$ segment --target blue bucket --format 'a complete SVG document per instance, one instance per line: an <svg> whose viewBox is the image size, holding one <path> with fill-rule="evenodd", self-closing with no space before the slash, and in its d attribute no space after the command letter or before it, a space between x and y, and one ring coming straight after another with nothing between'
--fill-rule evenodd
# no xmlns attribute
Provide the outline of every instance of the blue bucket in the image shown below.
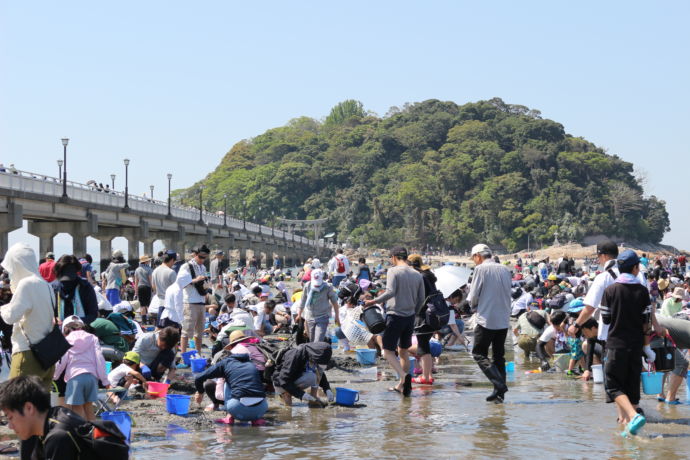
<svg viewBox="0 0 690 460"><path fill-rule="evenodd" d="M441 355L443 348L442 344L439 341L435 340L430 340L429 344L430 352L431 356L435 358Z"/></svg>
<svg viewBox="0 0 690 460"><path fill-rule="evenodd" d="M348 406L353 406L359 399L359 392L354 390L349 389L340 387L336 387L336 403L341 405Z"/></svg>
<svg viewBox="0 0 690 460"><path fill-rule="evenodd" d="M191 360L190 358L190 363L191 369L193 373L198 373L203 372L206 367L207 361L205 358L192 358Z"/></svg>
<svg viewBox="0 0 690 460"><path fill-rule="evenodd" d="M509 361L505 363L505 368L507 372L514 372L515 370L515 364L513 361Z"/></svg>
<svg viewBox="0 0 690 460"><path fill-rule="evenodd" d="M169 413L175 415L188 415L191 399L191 395L186 395L168 394L166 397L166 408Z"/></svg>
<svg viewBox="0 0 690 460"><path fill-rule="evenodd" d="M183 353L182 354L183 363L188 366L190 366L190 360L191 356L193 356L198 353L197 352L196 350L190 350L192 351L187 351Z"/></svg>
<svg viewBox="0 0 690 460"><path fill-rule="evenodd" d="M641 377L643 386L643 390L644 394L651 395L655 395L660 394L662 390L663 372L642 372Z"/></svg>
<svg viewBox="0 0 690 460"><path fill-rule="evenodd" d="M120 411L115 411L113 412L105 412L101 413L102 420L106 420L114 422L125 437L128 443L130 442L131 438L131 433L132 421L131 417L128 412Z"/></svg>
<svg viewBox="0 0 690 460"><path fill-rule="evenodd" d="M372 349L356 349L356 358L359 364L366 365L374 365L376 362L376 350Z"/></svg>
<svg viewBox="0 0 690 460"><path fill-rule="evenodd" d="M416 358L411 356L409 358L410 365L408 373L409 375L414 377L414 370L416 366Z"/></svg>
<svg viewBox="0 0 690 460"><path fill-rule="evenodd" d="M106 361L105 364L105 368L106 374L109 374L112 370L112 362L108 361Z"/></svg>
<svg viewBox="0 0 690 460"><path fill-rule="evenodd" d="M331 343L332 349L337 349L339 340L337 336L334 333L331 337Z"/></svg>

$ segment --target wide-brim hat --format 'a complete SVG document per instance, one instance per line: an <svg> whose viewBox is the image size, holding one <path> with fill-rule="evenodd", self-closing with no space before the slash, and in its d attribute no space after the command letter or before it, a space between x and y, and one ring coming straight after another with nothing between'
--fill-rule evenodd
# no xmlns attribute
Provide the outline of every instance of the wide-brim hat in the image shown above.
<svg viewBox="0 0 690 460"><path fill-rule="evenodd" d="M151 261L152 259L151 257L147 255L140 256L139 263L145 263Z"/></svg>
<svg viewBox="0 0 690 460"><path fill-rule="evenodd" d="M229 349L233 347L235 345L247 339L249 339L249 337L245 335L243 331L239 330L235 330L237 331L234 331L230 334L229 341L228 345L223 348Z"/></svg>

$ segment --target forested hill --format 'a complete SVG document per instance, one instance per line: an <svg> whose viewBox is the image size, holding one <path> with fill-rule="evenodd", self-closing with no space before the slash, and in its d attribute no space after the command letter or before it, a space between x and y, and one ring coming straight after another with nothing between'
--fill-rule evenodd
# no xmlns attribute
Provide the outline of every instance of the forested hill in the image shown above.
<svg viewBox="0 0 690 460"><path fill-rule="evenodd" d="M234 145L214 171L190 189L176 191L175 199L196 207L200 184L204 184L204 205L210 210L223 210L223 195L228 194L228 214L242 217L244 198L248 217L269 224L273 216L291 218L329 218L328 231L337 231L340 242L350 237L353 242L383 247L398 243L467 248L480 240L512 250L528 247L526 241L552 243L556 231L560 239L577 241L587 235L604 234L639 241L658 243L670 225L664 202L653 196L645 196L641 181L633 174L633 165L585 140L566 133L562 124L542 118L539 111L494 99L461 105L433 100L392 108L383 118L366 112L360 102L349 100L336 105L323 122L305 116Z"/></svg>

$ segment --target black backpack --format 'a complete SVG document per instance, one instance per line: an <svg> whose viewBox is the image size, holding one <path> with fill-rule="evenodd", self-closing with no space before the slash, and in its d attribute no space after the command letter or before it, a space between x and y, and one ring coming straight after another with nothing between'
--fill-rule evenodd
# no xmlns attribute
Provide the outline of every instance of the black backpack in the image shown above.
<svg viewBox="0 0 690 460"><path fill-rule="evenodd" d="M526 319L532 326L538 330L542 330L546 324L546 318L542 315L533 310L526 313Z"/></svg>
<svg viewBox="0 0 690 460"><path fill-rule="evenodd" d="M450 310L442 293L437 290L428 296L425 301L426 310L424 313L425 324L432 330L437 331L446 326L449 322Z"/></svg>
<svg viewBox="0 0 690 460"><path fill-rule="evenodd" d="M70 433L70 438L79 451L79 460L127 460L129 457L129 446L126 441L125 437L114 422L106 420L92 420L94 421L84 423L78 426L70 428L60 422L54 429L65 431Z"/></svg>
<svg viewBox="0 0 690 460"><path fill-rule="evenodd" d="M207 292L205 288L204 287L204 280L193 283L192 284L200 295L204 297L206 296ZM190 272L192 279L196 278L196 274L194 269L191 263L186 263L188 264Z"/></svg>

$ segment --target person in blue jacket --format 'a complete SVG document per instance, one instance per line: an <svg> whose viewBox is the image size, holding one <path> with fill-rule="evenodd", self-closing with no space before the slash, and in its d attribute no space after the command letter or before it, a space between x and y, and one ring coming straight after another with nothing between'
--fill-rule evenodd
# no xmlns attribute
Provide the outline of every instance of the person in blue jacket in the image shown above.
<svg viewBox="0 0 690 460"><path fill-rule="evenodd" d="M226 422L232 424L235 419L242 421L251 421L253 425L259 425L263 422L262 418L268 409L264 386L259 372L247 354L232 355L209 368L195 378L196 395L195 399L198 404L202 403L204 392L204 382L209 379L220 378L225 378L225 409L230 415Z"/></svg>

